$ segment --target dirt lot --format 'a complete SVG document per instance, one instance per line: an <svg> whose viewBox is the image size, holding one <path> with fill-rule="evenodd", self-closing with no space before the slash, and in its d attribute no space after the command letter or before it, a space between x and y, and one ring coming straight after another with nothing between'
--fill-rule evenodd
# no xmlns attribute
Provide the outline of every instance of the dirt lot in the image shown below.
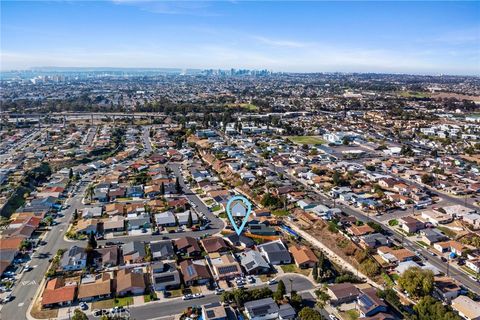
<svg viewBox="0 0 480 320"><path fill-rule="evenodd" d="M435 99L454 98L461 101L462 100L480 101L480 97L478 96L472 96L461 94L454 93L438 92L440 93L435 93L430 95L431 98Z"/></svg>

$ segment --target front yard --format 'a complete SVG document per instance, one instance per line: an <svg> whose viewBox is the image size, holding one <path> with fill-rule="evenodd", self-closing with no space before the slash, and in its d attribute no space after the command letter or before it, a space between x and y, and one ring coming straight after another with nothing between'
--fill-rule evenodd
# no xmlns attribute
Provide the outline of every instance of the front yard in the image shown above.
<svg viewBox="0 0 480 320"><path fill-rule="evenodd" d="M309 276L312 270L312 268L302 269L298 267L294 264L289 264L285 265L282 265L280 266L282 270L286 273L297 273L301 274L305 276Z"/></svg>

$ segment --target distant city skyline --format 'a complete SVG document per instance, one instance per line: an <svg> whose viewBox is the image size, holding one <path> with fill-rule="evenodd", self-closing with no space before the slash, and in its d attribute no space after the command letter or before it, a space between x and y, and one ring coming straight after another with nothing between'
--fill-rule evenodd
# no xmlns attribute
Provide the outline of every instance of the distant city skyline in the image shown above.
<svg viewBox="0 0 480 320"><path fill-rule="evenodd" d="M475 2L327 2L179 1L175 2L153 1L116 0L112 1L1 1L1 70L28 69L35 67L148 68L211 69L266 69L276 72L356 72L480 75L480 4Z"/></svg>

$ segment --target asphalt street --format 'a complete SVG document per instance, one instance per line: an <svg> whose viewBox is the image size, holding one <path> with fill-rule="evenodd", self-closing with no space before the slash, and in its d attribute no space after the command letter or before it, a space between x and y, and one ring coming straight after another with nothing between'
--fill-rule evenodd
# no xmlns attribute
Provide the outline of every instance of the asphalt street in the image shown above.
<svg viewBox="0 0 480 320"><path fill-rule="evenodd" d="M84 207L81 202L85 186L81 187L76 196L69 199L67 203L71 206L62 212L65 216L56 220L60 223L51 227L44 237L46 244L37 248L29 264L34 268L30 271L21 273L17 282L12 291L13 300L4 305L0 312L0 319L26 319L26 314L29 306L50 264L49 259L54 257L58 249L65 249L70 247L74 244L64 240L64 235L68 228L69 222L75 209L80 209ZM81 246L85 246L86 242L77 242L76 245Z"/></svg>
<svg viewBox="0 0 480 320"><path fill-rule="evenodd" d="M180 299L162 302L154 303L131 307L130 312L132 318L139 320L157 318L181 313L185 309L192 306L200 306L206 304L220 301L220 295L209 294L202 298L193 300L184 301ZM294 291L300 292L310 290L314 288L313 284L309 280L302 276L291 274L279 276L277 280L283 280L285 284L287 293L290 293L290 283L289 279L292 279L292 287ZM276 290L276 283L275 285L268 286L274 291ZM259 288L267 286L268 285L260 285L254 287ZM302 293L302 295L309 293Z"/></svg>

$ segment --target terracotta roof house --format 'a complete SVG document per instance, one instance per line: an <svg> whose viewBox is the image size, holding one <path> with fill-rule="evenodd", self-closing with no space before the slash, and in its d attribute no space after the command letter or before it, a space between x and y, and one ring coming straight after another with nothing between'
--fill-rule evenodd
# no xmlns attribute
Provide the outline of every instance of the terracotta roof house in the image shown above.
<svg viewBox="0 0 480 320"><path fill-rule="evenodd" d="M93 275L87 276L81 280L78 291L78 299L81 301L90 301L110 297L112 294L112 280L109 273L101 273L103 274Z"/></svg>
<svg viewBox="0 0 480 320"><path fill-rule="evenodd" d="M210 237L208 238L202 239L200 242L204 248L207 253L218 252L226 251L229 250L229 247L223 238L219 237Z"/></svg>
<svg viewBox="0 0 480 320"><path fill-rule="evenodd" d="M191 237L184 237L175 240L175 248L176 246L178 252L185 254L187 254L191 256L200 255L202 251L199 245L198 244L197 240Z"/></svg>
<svg viewBox="0 0 480 320"><path fill-rule="evenodd" d="M289 251L292 255L294 259L296 265L301 268L306 268L313 267L318 260L318 259L310 248L306 246L293 245L289 247Z"/></svg>
<svg viewBox="0 0 480 320"><path fill-rule="evenodd" d="M42 296L42 307L62 306L69 305L74 301L77 288L77 282L65 283L64 278L56 278L48 281L45 289Z"/></svg>
<svg viewBox="0 0 480 320"><path fill-rule="evenodd" d="M186 285L204 284L208 282L211 278L211 276L205 263L205 260L192 260L188 259L190 260L185 260L180 263L180 269L183 276L184 281Z"/></svg>
<svg viewBox="0 0 480 320"><path fill-rule="evenodd" d="M122 296L129 294L136 295L143 294L146 287L145 282L144 275L142 270L131 269L125 268L127 269L122 269L117 272L116 283L116 287L117 295Z"/></svg>
<svg viewBox="0 0 480 320"><path fill-rule="evenodd" d="M330 303L334 306L355 301L358 297L360 293L356 286L350 283L338 283L340 284L335 284L328 286L327 292L331 298Z"/></svg>
<svg viewBox="0 0 480 320"><path fill-rule="evenodd" d="M346 229L349 233L355 236L360 236L368 234L373 233L376 231L368 225L366 224L360 226L354 225L353 225Z"/></svg>

